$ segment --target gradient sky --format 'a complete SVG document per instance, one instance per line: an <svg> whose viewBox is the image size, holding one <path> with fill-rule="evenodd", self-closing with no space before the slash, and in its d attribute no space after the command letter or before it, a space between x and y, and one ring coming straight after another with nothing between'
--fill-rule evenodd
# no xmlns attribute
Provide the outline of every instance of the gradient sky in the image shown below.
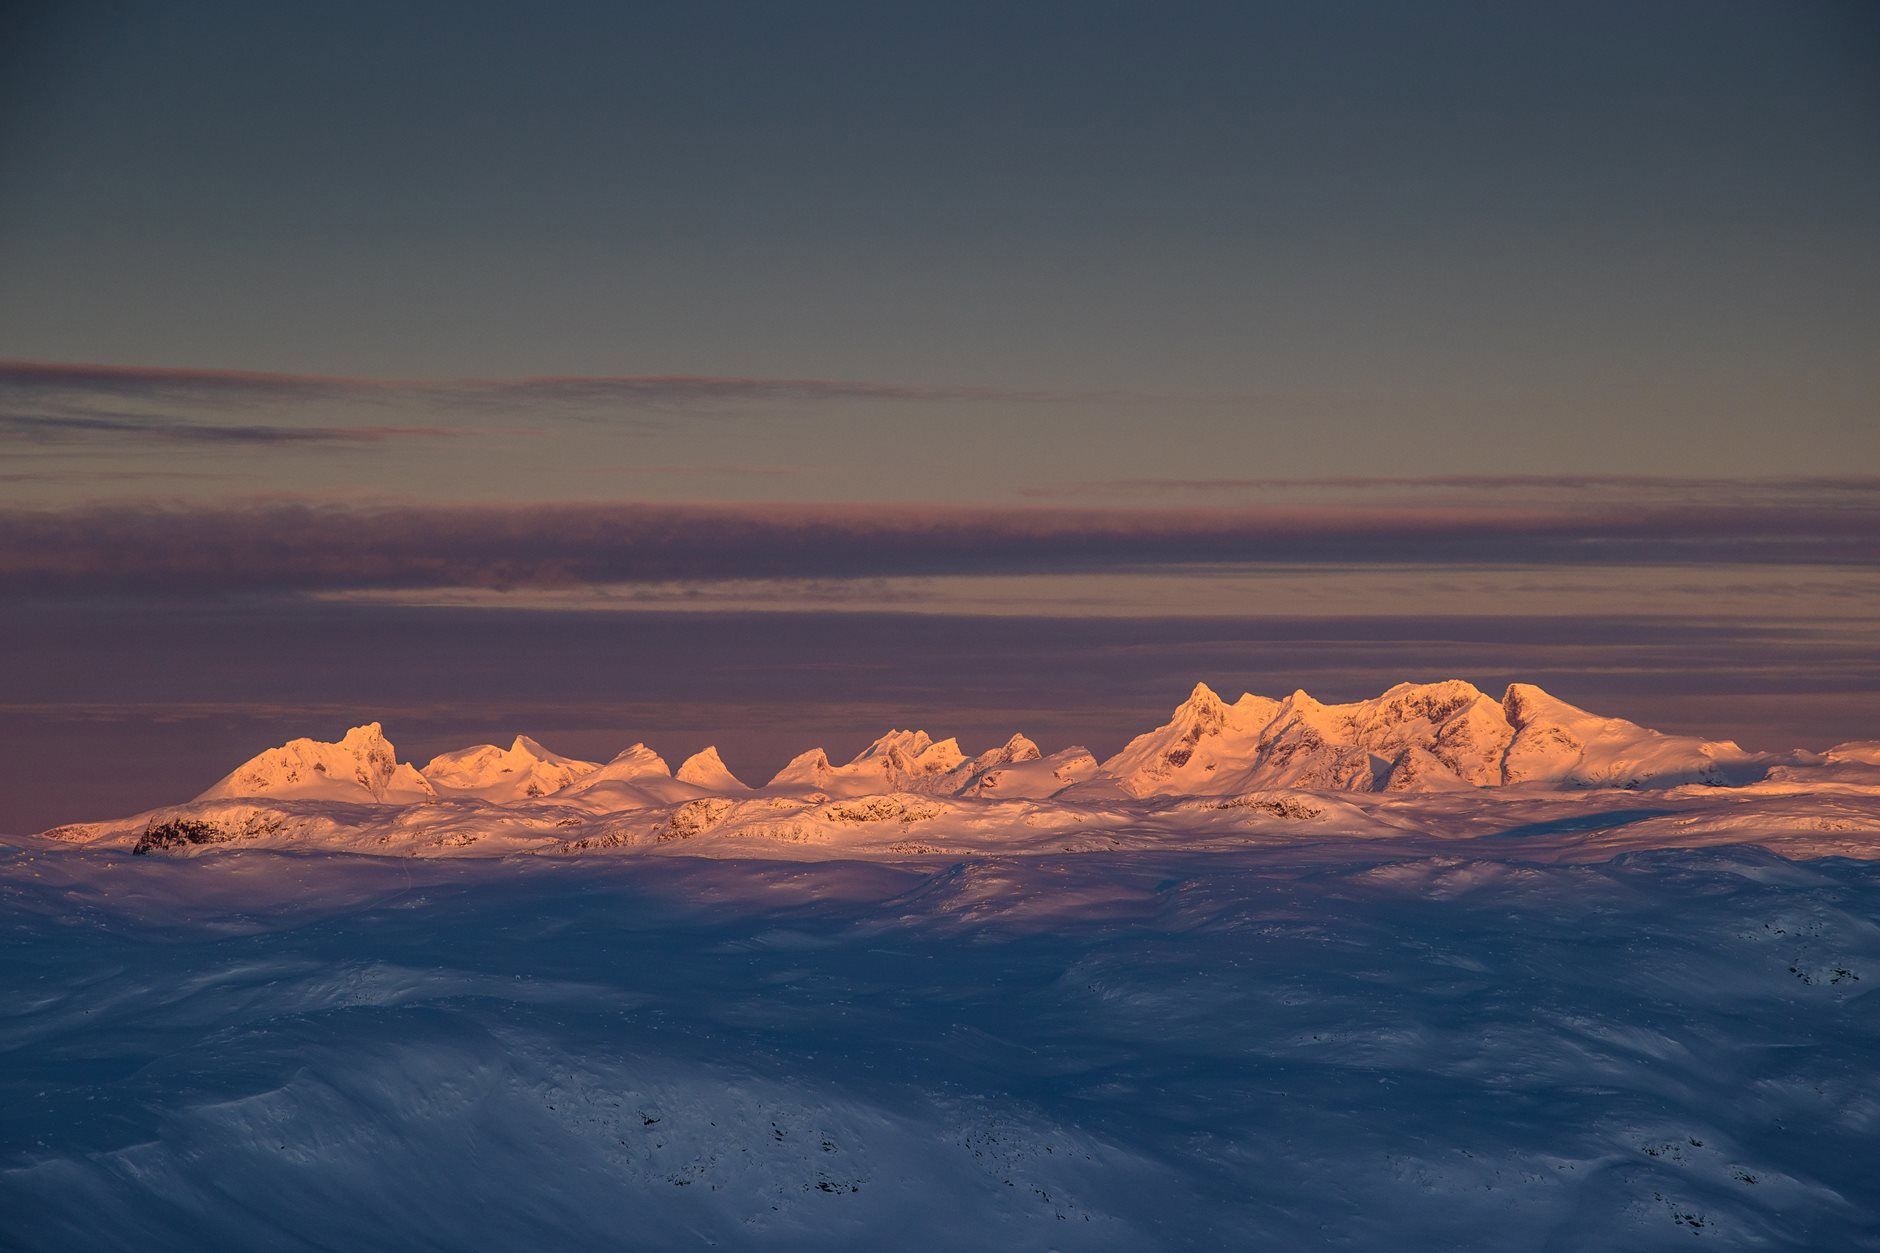
<svg viewBox="0 0 1880 1253"><path fill-rule="evenodd" d="M672 754L716 737L749 776L818 741L853 752L887 719L988 740L1015 729L1112 751L1200 680L1357 698L1400 678L1539 679L1578 704L1766 747L1880 734L1880 7L1822 2L1155 4L90 4L8 5L0 23L0 634L15 676L0 692L0 752L23 771L0 804L0 831L180 799L266 744L376 716L414 756L523 730L591 755L643 738ZM73 809L65 777L105 751L135 762ZM395 679L362 660L378 630L403 664Z"/></svg>

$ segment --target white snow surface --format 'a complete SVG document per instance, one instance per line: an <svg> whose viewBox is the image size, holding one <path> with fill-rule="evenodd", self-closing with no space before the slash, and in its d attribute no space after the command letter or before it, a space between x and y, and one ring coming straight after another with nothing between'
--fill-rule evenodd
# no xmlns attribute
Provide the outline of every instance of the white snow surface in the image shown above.
<svg viewBox="0 0 1880 1253"><path fill-rule="evenodd" d="M602 766L562 756L521 735L508 750L485 744L436 757L420 772L398 761L378 722L355 728L334 745L301 739L257 755L194 801L109 821L67 824L44 834L62 842L177 853L230 844L418 854L721 850L741 856L895 856L924 851L1038 851L1180 843L1209 847L1323 836L1451 841L1515 830L1569 835L1560 856L1607 856L1619 849L1739 842L1749 837L1792 856L1869 855L1880 776L1873 743L1845 744L1823 754L1751 755L1729 742L1668 735L1576 708L1530 685L1515 684L1497 701L1462 680L1399 685L1371 700L1327 706L1300 690L1282 701L1246 694L1231 705L1200 683L1169 719L1101 764L1081 746L1047 754L1021 733L975 756L919 730L891 730L842 766L818 748L798 756L759 790L739 782L713 747L689 757L676 773L650 746L633 744Z"/></svg>
<svg viewBox="0 0 1880 1253"><path fill-rule="evenodd" d="M715 746L709 746L685 760L674 774L679 781L692 784L714 792L733 793L750 790L730 770L724 762Z"/></svg>
<svg viewBox="0 0 1880 1253"><path fill-rule="evenodd" d="M1163 726L1138 737L1102 766L1131 795L1218 794L1273 787L1376 791L1428 791L1524 783L1574 787L1662 787L1688 782L1725 783L1751 774L1755 760L1733 743L1664 735L1622 720L1592 715L1527 684L1511 685L1499 702L1464 681L1400 685L1369 701L1324 705L1300 690L1281 701L1246 694L1230 706L1202 683Z"/></svg>
<svg viewBox="0 0 1880 1253"><path fill-rule="evenodd" d="M581 761L556 754L526 736L518 735L508 750L485 744L435 757L420 771L437 793L444 795L466 795L498 802L522 800L554 793L593 774L601 767L596 763Z"/></svg>
<svg viewBox="0 0 1880 1253"><path fill-rule="evenodd" d="M23 1250L898 1249L1858 1250L1880 1248L1880 1186L1871 1162L1880 1127L1880 863L1847 859L1789 860L1749 845L1554 862L1548 833L1506 833L1427 851L1373 839L804 861L688 856L417 859L243 847L174 859L40 841L0 849L8 960L0 972L0 1246ZM1341 808L1297 820L1342 831Z"/></svg>
<svg viewBox="0 0 1880 1253"><path fill-rule="evenodd" d="M436 795L433 785L409 764L397 762L392 745L385 738L379 722L351 728L339 742L328 743L302 738L258 754L202 793L199 800L252 796L396 803L428 799Z"/></svg>
<svg viewBox="0 0 1880 1253"><path fill-rule="evenodd" d="M302 738L257 756L194 801L1 842L0 1247L7 1249L881 1249L1880 1249L1880 1015L1880 753L1872 741L1777 757L1601 718L1520 684L1498 700L1453 680L1341 706L1194 690L1170 720L1100 764L1085 748L1046 753L1023 735L970 757L953 741L895 729L840 767L818 749L751 789L709 748L674 769L644 744L592 765L522 738L402 765L375 721L330 744Z"/></svg>
<svg viewBox="0 0 1880 1253"><path fill-rule="evenodd" d="M1465 684L1431 684L1347 705L1194 692L1169 721L1101 765L1081 748L1047 755L1021 735L973 757L920 731L893 731L843 767L808 753L762 789L745 788L709 749L673 770L644 744L594 767L518 739L402 767L376 725L263 753L195 802L0 842L0 1248L29 1250L902 1249L1880 1250L1880 1014L1880 757L1870 742L1770 757L1600 718L1518 685L1497 702ZM581 772L550 793L528 794L552 770Z"/></svg>

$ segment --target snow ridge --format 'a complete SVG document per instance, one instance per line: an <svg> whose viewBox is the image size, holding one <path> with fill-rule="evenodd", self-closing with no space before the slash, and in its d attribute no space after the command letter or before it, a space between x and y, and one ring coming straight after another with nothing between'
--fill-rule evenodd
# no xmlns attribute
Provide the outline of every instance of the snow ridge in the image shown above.
<svg viewBox="0 0 1880 1253"><path fill-rule="evenodd" d="M830 845L897 856L1046 840L1053 849L1108 848L1134 839L1239 840L1256 828L1297 833L1315 824L1344 836L1387 837L1446 828L1466 812L1528 815L1511 826L1531 834L1580 833L1581 842L1607 839L1573 807L1616 789L1657 798L1607 802L1627 840L1690 840L1698 830L1676 815L1695 803L1735 815L1703 820L1720 832L1792 839L1861 856L1880 824L1880 746L1859 742L1822 753L1748 754L1732 742L1666 734L1575 707L1530 684L1511 684L1498 700L1462 680L1399 684L1370 700L1325 704L1300 689L1281 699L1245 694L1231 702L1198 683L1163 724L1138 736L1104 762L1077 745L1048 754L1022 733L975 755L917 728L889 730L841 765L820 747L800 754L760 788L744 784L711 746L687 758L675 772L653 748L637 742L601 764L561 755L526 737L438 754L421 771L400 760L377 721L354 727L334 743L299 738L248 760L191 802L109 822L72 824L44 833L60 842L122 844L138 852L179 851L221 843L523 851L714 844L721 847Z"/></svg>
<svg viewBox="0 0 1880 1253"><path fill-rule="evenodd" d="M1103 763L1077 745L1048 755L1023 734L969 758L954 738L935 740L923 729L889 729L846 763L836 766L822 747L800 754L769 780L764 792L841 798L897 793L984 798L1048 798L1070 789L1085 797L1118 794L1133 798L1230 795L1272 789L1401 793L1513 786L1570 789L1740 783L1755 777L1762 762L1730 742L1662 734L1627 721L1592 714L1528 684L1512 684L1498 701L1463 680L1398 684L1373 699L1325 705L1301 689L1280 700L1245 693L1231 704L1200 682L1162 725L1139 735ZM460 796L501 803L550 798L628 802L750 792L711 746L688 758L676 773L645 744L634 744L603 765L565 757L520 734L507 749L485 744L438 755L420 771L398 760L377 721L353 728L334 744L300 738L255 756L202 794L200 800L271 796L399 805Z"/></svg>
<svg viewBox="0 0 1880 1253"><path fill-rule="evenodd" d="M1499 702L1461 679L1427 684L1402 683L1369 700L1328 706L1299 690L1279 702L1248 694L1231 706L1200 684L1166 724L1137 738L1101 767L1125 792L1136 797L1227 794L1270 788L1368 792L1421 792L1527 784L1564 788L1673 786L1686 783L1725 784L1752 773L1753 758L1733 743L1662 734L1629 722L1590 714L1531 685L1513 684Z"/></svg>

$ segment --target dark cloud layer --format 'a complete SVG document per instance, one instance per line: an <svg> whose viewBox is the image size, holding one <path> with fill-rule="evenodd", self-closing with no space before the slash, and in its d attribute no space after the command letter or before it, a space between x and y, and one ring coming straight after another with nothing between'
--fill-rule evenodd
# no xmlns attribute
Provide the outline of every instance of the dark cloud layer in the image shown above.
<svg viewBox="0 0 1880 1253"><path fill-rule="evenodd" d="M756 506L553 504L505 507L259 503L241 506L128 505L0 512L0 587L18 593L225 593L441 588L565 588L604 583L786 577L847 579L894 575L1084 572L1214 563L1521 564L1880 564L1880 506L1787 504L1501 507L1189 509L1183 510L977 508L911 506Z"/></svg>

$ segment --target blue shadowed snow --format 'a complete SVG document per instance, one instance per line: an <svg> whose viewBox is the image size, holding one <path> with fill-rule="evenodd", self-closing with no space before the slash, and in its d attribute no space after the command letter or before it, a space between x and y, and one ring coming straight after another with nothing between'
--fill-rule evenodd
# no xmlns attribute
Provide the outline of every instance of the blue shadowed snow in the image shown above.
<svg viewBox="0 0 1880 1253"><path fill-rule="evenodd" d="M1880 1249L1880 1013L1880 865L1848 861L1792 863L1753 849L1629 854L1602 865L1538 865L1317 850L1286 853L1160 852L887 864L650 858L411 861L244 850L175 861L78 850L7 852L1 865L0 1246L45 1250L859 1248Z"/></svg>
<svg viewBox="0 0 1880 1253"><path fill-rule="evenodd" d="M1615 829L1656 818L1677 814L1677 809L1644 809L1616 810L1558 818L1518 825L1499 832L1501 838L1524 838L1540 836L1552 836Z"/></svg>

